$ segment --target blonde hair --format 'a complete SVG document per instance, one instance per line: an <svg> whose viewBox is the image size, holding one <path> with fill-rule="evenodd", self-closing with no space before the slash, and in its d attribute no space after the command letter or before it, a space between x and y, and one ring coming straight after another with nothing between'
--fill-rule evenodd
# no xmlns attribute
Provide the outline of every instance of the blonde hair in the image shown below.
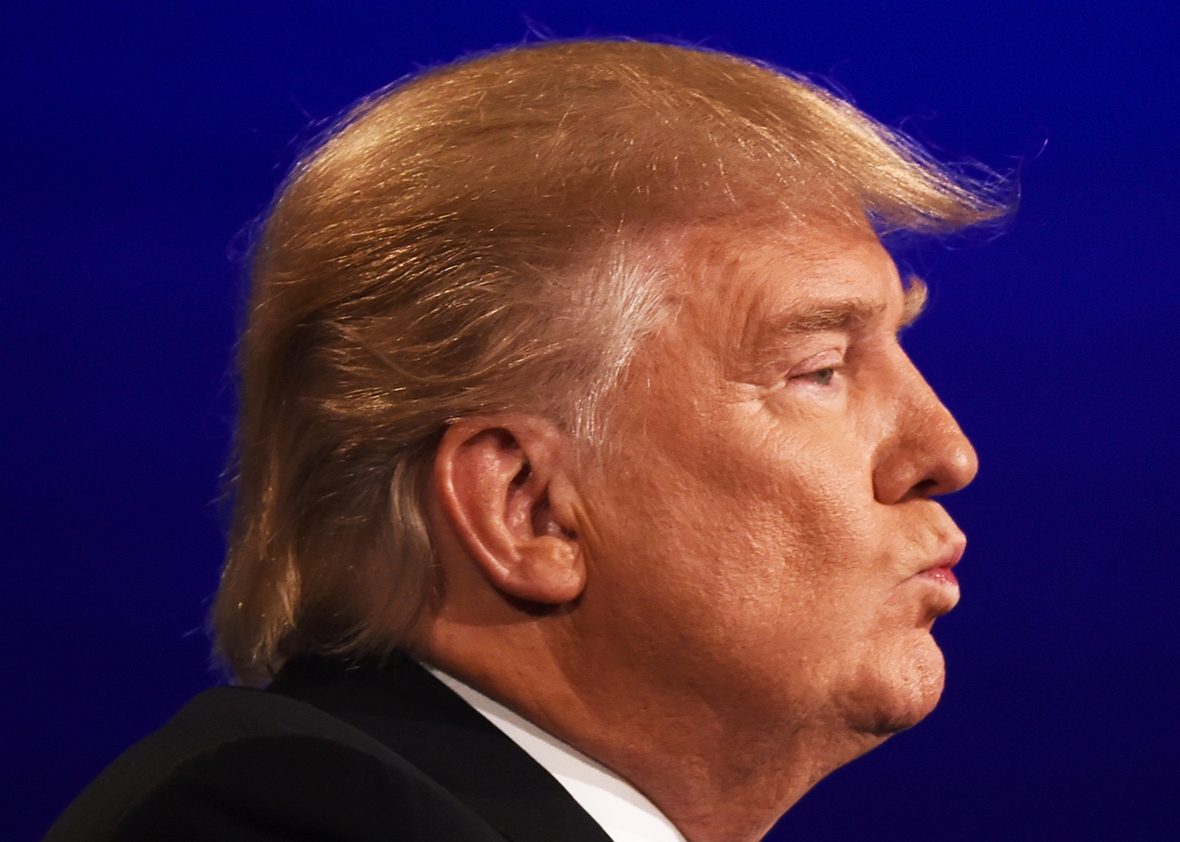
<svg viewBox="0 0 1180 842"><path fill-rule="evenodd" d="M768 212L806 219L836 214L867 215L878 231L942 232L998 218L1008 209L995 184L969 179L934 162L913 144L812 83L732 55L652 43L587 41L521 46L432 70L363 101L296 167L281 190L255 248L248 322L239 346L240 398L230 547L212 617L217 652L242 682L263 683L288 657L307 652L382 656L397 648L431 591L432 550L418 495L439 437L454 418L507 409L544 414L587 443L600 437L603 405L632 351L659 319L662 274L646 244L665 231L747 213Z"/></svg>

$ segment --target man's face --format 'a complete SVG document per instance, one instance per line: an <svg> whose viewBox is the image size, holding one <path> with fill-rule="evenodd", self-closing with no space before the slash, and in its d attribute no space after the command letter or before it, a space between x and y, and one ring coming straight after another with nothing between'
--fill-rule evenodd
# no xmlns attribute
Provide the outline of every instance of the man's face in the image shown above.
<svg viewBox="0 0 1180 842"><path fill-rule="evenodd" d="M589 566L582 621L612 630L601 637L632 674L645 676L668 694L691 694L721 722L756 724L776 715L804 727L882 736L915 723L935 705L943 685L943 659L929 632L935 618L953 608L960 594L949 568L960 556L965 538L933 496L958 489L973 479L977 459L967 440L900 347L897 333L912 314L893 262L867 227L816 228L797 226L699 231L677 255L676 316L638 352L619 402L609 455L588 486L579 534Z"/></svg>

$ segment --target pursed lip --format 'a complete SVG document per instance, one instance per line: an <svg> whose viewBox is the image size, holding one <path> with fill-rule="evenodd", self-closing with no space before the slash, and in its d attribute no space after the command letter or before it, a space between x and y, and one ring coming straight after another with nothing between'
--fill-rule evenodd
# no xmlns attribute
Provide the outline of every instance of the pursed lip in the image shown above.
<svg viewBox="0 0 1180 842"><path fill-rule="evenodd" d="M959 585L953 569L960 561L965 550L966 544L965 540L960 540L939 555L936 560L920 571L915 575L931 578L949 585Z"/></svg>

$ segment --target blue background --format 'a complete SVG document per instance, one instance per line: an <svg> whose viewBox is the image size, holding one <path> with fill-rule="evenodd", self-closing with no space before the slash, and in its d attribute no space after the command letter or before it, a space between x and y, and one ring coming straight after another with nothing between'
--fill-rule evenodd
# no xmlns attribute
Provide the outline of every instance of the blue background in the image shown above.
<svg viewBox="0 0 1180 842"><path fill-rule="evenodd" d="M1180 23L1175 2L698 2L304 2L8 2L0 13L0 264L2 268L0 660L0 799L6 836L35 840L75 793L116 754L213 681L202 624L223 551L217 477L228 452L233 403L229 359L242 301L240 229L265 206L309 121L330 117L358 97L418 67L524 37L530 26L560 35L673 36L823 74L851 92L860 106L890 124L902 124L952 159L970 155L997 169L1022 169L1023 206L1009 234L986 246L933 247L910 257L934 289L929 315L906 336L911 352L975 441L984 465L976 483L948 503L973 542L960 571L964 602L936 628L949 660L948 691L930 720L823 782L780 823L776 840L1180 840L1180 529L1180 224Z"/></svg>

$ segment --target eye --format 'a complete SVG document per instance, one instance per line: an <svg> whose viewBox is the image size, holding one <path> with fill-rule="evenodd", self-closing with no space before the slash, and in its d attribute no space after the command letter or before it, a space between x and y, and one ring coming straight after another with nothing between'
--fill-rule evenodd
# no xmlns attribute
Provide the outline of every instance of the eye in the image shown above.
<svg viewBox="0 0 1180 842"><path fill-rule="evenodd" d="M827 366L820 368L816 368L794 375L789 376L791 380L800 381L813 384L820 386L826 386L831 385L838 371L838 366Z"/></svg>
<svg viewBox="0 0 1180 842"><path fill-rule="evenodd" d="M834 388L839 385L842 371L845 364L846 348L826 350L808 357L792 368L787 374L787 379L803 386L820 388L826 391L828 386Z"/></svg>
<svg viewBox="0 0 1180 842"><path fill-rule="evenodd" d="M825 386L830 384L837 370L833 367L826 367L809 373L804 376L819 385Z"/></svg>

